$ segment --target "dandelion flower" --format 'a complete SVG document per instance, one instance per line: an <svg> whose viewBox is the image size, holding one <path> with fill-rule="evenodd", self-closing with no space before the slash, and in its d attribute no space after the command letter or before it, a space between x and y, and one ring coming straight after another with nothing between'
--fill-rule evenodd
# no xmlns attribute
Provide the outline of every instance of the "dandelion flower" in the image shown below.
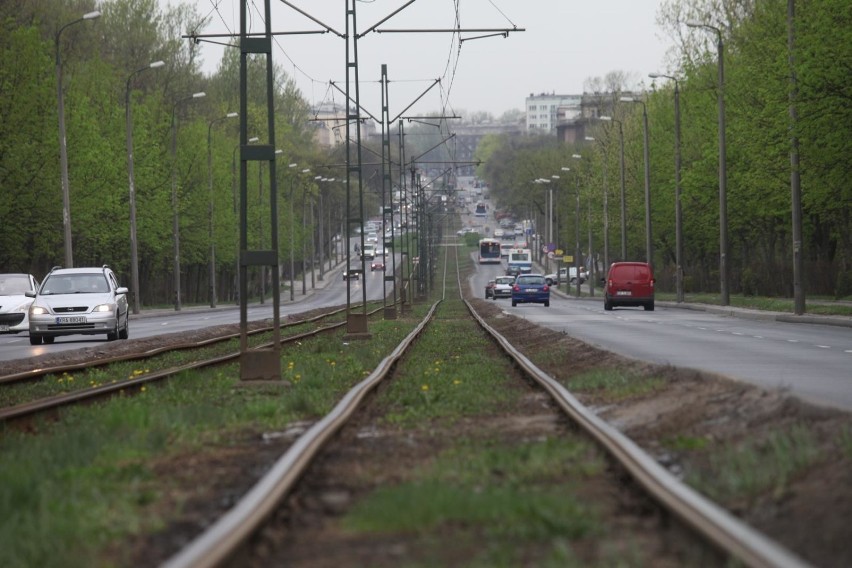
<svg viewBox="0 0 852 568"><path fill-rule="evenodd" d="M429 386L428 384L424 384L421 386L421 390L425 392L426 392L429 390Z"/></svg>

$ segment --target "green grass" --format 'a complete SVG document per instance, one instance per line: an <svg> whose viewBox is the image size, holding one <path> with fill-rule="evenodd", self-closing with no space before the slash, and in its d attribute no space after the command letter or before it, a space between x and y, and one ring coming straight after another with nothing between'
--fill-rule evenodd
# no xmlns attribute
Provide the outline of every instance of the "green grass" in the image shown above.
<svg viewBox="0 0 852 568"><path fill-rule="evenodd" d="M778 496L783 494L792 478L811 467L824 457L816 443L816 435L804 424L798 424L783 431L772 432L765 440L750 442L740 447L713 448L707 457L710 463L710 469L703 469L700 474L688 473L687 480L689 484L708 495L715 501L723 502L735 499L748 499L767 494Z"/></svg>
<svg viewBox="0 0 852 568"><path fill-rule="evenodd" d="M730 306L750 309L790 313L794 313L794 300L790 298L776 298L736 295L730 295ZM852 315L852 303L840 303L829 298L806 298L806 313L822 315L840 315L847 316ZM718 294L702 293L689 293L685 295L685 302L715 305L721 305L721 299ZM676 294L656 291L656 298L661 301L676 301Z"/></svg>
<svg viewBox="0 0 852 568"><path fill-rule="evenodd" d="M195 349L167 352L144 360L120 362L69 373L51 374L44 377L7 385L0 391L0 406L10 406L45 397L97 387L109 383L116 383L154 372L239 351L239 338L226 341ZM309 323L283 329L282 337L293 336L316 328L316 324ZM272 332L249 335L248 342L251 347L272 341ZM335 316L332 321L342 319L342 316Z"/></svg>
<svg viewBox="0 0 852 568"><path fill-rule="evenodd" d="M302 342L282 351L282 373L293 385L288 388L238 388L238 365L233 364L202 372L189 372L146 389L136 396L117 397L84 407L71 407L61 412L57 420L46 420L33 425L27 434L4 428L0 442L0 542L4 566L74 567L98 565L98 553L130 535L158 530L168 522L152 513L156 508L148 506L169 492L169 479L157 479L152 463L193 452L204 452L207 446L240 443L247 434L279 429L294 421L315 418L329 411L345 391L358 382L412 329L411 320L371 322L372 341L344 342L341 334Z"/></svg>
<svg viewBox="0 0 852 568"><path fill-rule="evenodd" d="M650 376L644 376L640 374L621 370L605 369L595 369L570 378L566 383L572 391L590 393L600 396L604 396L608 401L617 401L636 396L650 394L665 387L666 382L662 378Z"/></svg>

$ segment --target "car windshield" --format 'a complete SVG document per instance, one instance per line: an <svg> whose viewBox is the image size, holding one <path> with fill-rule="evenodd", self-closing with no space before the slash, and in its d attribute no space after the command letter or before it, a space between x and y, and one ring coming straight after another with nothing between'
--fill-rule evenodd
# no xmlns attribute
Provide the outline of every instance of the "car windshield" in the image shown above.
<svg viewBox="0 0 852 568"><path fill-rule="evenodd" d="M509 285L513 284L515 280L514 277L500 277L495 281L499 284L509 284Z"/></svg>
<svg viewBox="0 0 852 568"><path fill-rule="evenodd" d="M0 275L0 295L2 296L21 295L30 290L29 278L25 275L21 274L22 275Z"/></svg>
<svg viewBox="0 0 852 568"><path fill-rule="evenodd" d="M520 285L544 285L545 281L544 277L540 276L522 276L517 278L517 283Z"/></svg>
<svg viewBox="0 0 852 568"><path fill-rule="evenodd" d="M68 294L95 293L105 293L111 291L106 279L102 274L92 273L88 274L83 273L79 274L66 274L49 276L43 285L41 291L41 295Z"/></svg>

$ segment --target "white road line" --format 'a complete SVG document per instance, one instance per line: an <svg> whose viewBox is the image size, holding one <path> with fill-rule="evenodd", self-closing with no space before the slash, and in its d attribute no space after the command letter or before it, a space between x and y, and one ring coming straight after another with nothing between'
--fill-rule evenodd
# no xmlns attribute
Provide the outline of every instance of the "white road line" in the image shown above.
<svg viewBox="0 0 852 568"><path fill-rule="evenodd" d="M830 349L831 347L827 345L816 345L816 347L823 349Z"/></svg>

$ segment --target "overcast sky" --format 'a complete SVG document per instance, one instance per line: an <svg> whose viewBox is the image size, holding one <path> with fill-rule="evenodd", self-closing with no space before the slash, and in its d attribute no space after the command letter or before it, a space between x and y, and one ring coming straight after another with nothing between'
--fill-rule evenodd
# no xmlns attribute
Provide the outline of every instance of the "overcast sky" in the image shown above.
<svg viewBox="0 0 852 568"><path fill-rule="evenodd" d="M381 25L377 29L450 29L456 27L456 4L461 29L524 29L507 36L465 40L460 46L451 33L368 33L357 42L362 106L377 118L381 113L380 84L381 64L388 64L390 116L394 119L440 78L441 84L430 89L405 115L420 114L441 109L449 93L450 111L486 111L498 116L509 109L524 109L524 99L532 93L581 94L586 79L618 70L633 74L638 81L654 71L666 72L665 55L671 44L654 23L661 0L417 0ZM273 44L273 59L292 76L309 103L343 102L343 95L329 86L331 80L345 90L346 68L346 41L330 32L325 34L277 36ZM202 33L237 33L239 29L239 0L158 0L162 6L193 2L201 15L210 16L210 24ZM287 0L337 32L345 32L347 0ZM364 32L406 4L407 0L358 0L356 11L358 31ZM273 32L320 30L320 26L279 0L271 0ZM201 43L205 73L215 71L224 48L207 43ZM263 0L252 0L250 31L263 32ZM484 35L488 32L463 32L464 39Z"/></svg>

